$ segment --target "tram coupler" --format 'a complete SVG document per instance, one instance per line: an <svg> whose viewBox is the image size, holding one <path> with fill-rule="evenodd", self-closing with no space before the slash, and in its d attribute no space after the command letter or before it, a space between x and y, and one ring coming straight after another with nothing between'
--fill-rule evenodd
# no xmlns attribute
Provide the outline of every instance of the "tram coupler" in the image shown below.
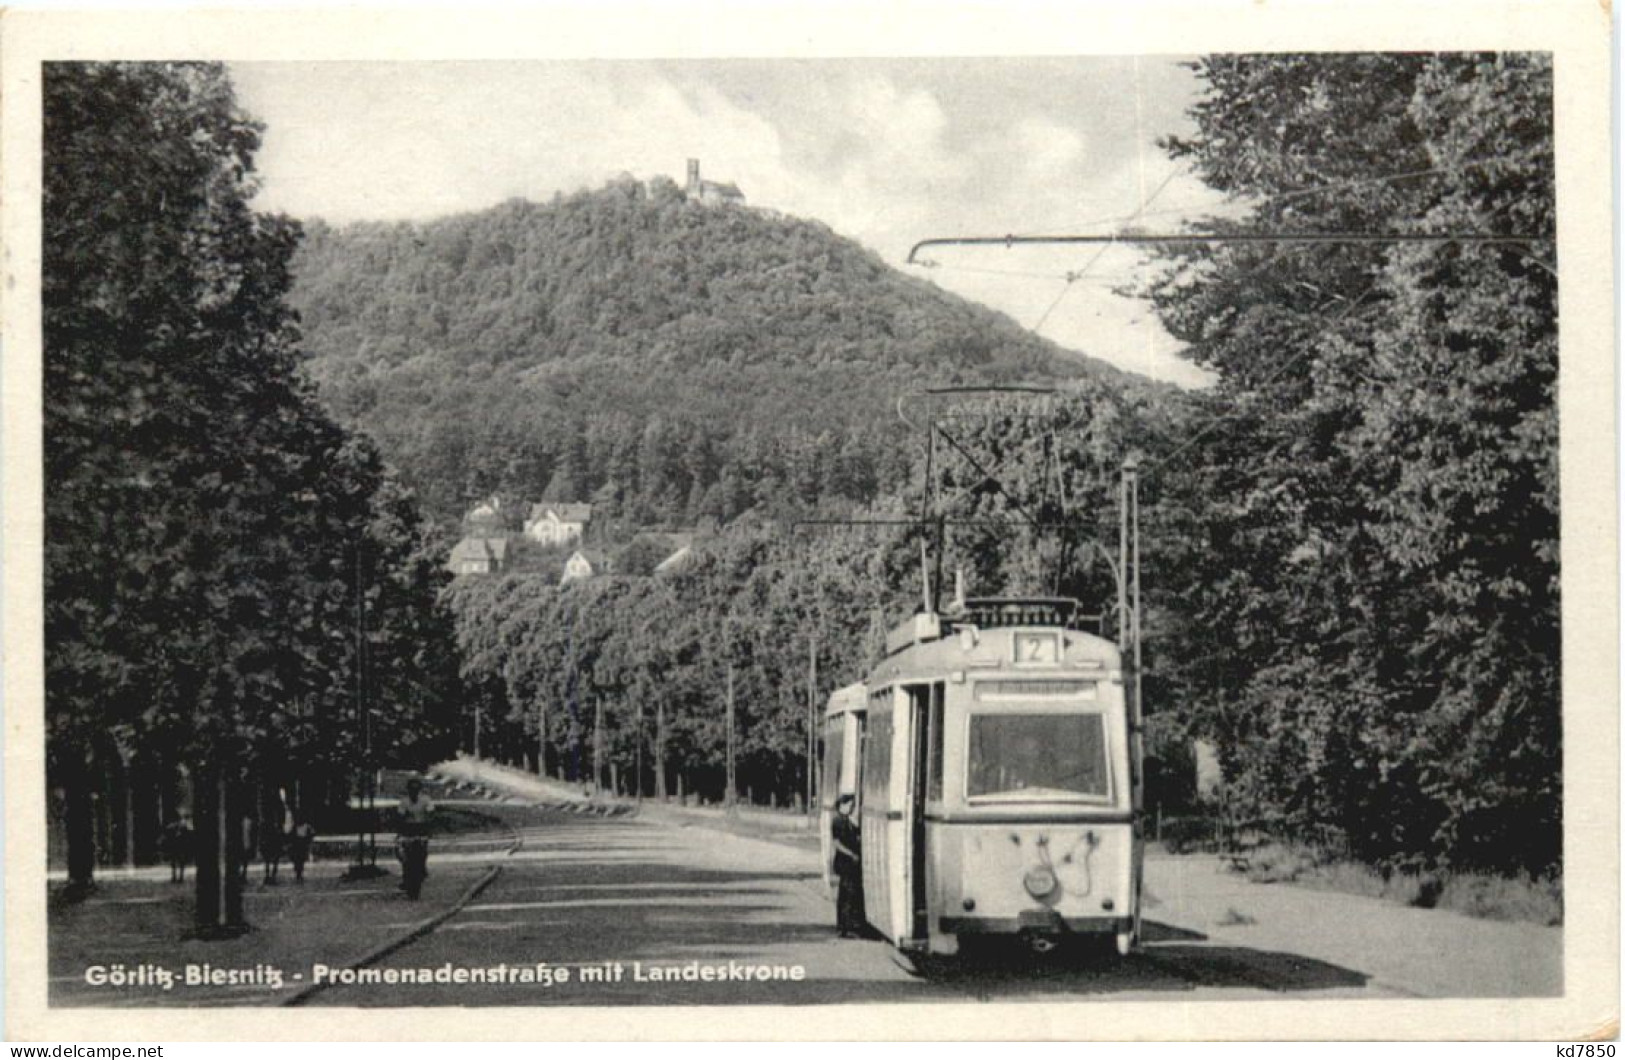
<svg viewBox="0 0 1625 1060"><path fill-rule="evenodd" d="M1048 934L1029 933L1026 936L1026 943L1032 952L1040 956L1047 956L1061 947L1060 937Z"/></svg>

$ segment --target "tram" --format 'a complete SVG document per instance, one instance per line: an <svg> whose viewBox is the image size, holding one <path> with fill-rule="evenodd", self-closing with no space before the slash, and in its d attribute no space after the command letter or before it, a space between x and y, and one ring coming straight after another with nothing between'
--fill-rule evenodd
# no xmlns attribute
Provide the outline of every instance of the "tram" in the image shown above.
<svg viewBox="0 0 1625 1060"><path fill-rule="evenodd" d="M861 864L864 914L870 926L905 954L951 956L974 939L1019 938L1040 953L1070 941L1099 941L1127 956L1139 939L1142 869L1140 742L1131 712L1132 688L1117 644L1076 628L1077 604L1060 598L992 598L960 602L943 614L924 610L891 631L885 656L863 683L835 691L826 705L821 816L826 881L834 885L830 827L842 795L855 795L862 839Z"/></svg>

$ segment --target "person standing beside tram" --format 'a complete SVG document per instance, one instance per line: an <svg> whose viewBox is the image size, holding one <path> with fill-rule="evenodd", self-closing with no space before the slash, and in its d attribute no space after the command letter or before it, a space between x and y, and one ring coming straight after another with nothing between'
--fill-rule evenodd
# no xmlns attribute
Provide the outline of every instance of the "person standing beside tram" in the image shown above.
<svg viewBox="0 0 1625 1060"><path fill-rule="evenodd" d="M863 932L865 921L863 901L861 846L861 830L852 815L856 802L854 794L847 793L838 798L831 826L835 871L838 883L837 896L837 928L841 938L859 937Z"/></svg>

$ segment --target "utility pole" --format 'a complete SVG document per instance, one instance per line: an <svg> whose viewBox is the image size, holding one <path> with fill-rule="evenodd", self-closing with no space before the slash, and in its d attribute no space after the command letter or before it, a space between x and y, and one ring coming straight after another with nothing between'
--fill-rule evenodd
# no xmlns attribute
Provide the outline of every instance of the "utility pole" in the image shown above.
<svg viewBox="0 0 1625 1060"><path fill-rule="evenodd" d="M806 794L806 807L809 818L815 814L817 758L817 641L815 637L809 640L809 660L806 755L807 759Z"/></svg>
<svg viewBox="0 0 1625 1060"><path fill-rule="evenodd" d="M593 790L595 794L601 789L604 745L603 740L603 705L601 697L594 697L595 714L592 752L593 758Z"/></svg>
<svg viewBox="0 0 1625 1060"><path fill-rule="evenodd" d="M345 878L349 880L367 879L386 874L377 865L377 816L376 809L377 773L373 749L372 711L367 701L366 678L367 650L365 602L362 573L361 540L356 539L353 561L353 574L355 597L355 691L358 725L361 742L361 757L358 795L363 808L358 827L358 841L355 863L346 870ZM230 779L222 779L222 808L229 808L234 804L227 791ZM231 830L224 835L235 844L238 821L230 820ZM273 826L280 827L280 821Z"/></svg>
<svg viewBox="0 0 1625 1060"><path fill-rule="evenodd" d="M734 723L735 711L733 666L730 661L727 672L726 699L726 787L724 803L731 810L735 804L735 728Z"/></svg>
<svg viewBox="0 0 1625 1060"><path fill-rule="evenodd" d="M1139 549L1140 545L1138 485L1137 473L1138 457L1132 454L1125 463L1124 469L1129 501L1131 585L1132 598L1133 696L1132 722L1135 732L1135 757L1136 807L1143 803L1144 787L1143 765L1144 743L1142 692L1142 616Z"/></svg>
<svg viewBox="0 0 1625 1060"><path fill-rule="evenodd" d="M641 804L643 792L642 776L643 754L643 698L640 693L637 703L636 713L635 738L636 742L635 753L635 771L636 801Z"/></svg>
<svg viewBox="0 0 1625 1060"><path fill-rule="evenodd" d="M1116 572L1117 580L1118 645L1121 652L1128 652L1127 581L1128 573L1128 479L1131 472L1125 462L1119 486L1119 554Z"/></svg>
<svg viewBox="0 0 1625 1060"><path fill-rule="evenodd" d="M364 675L365 669L365 603L362 588L361 563L361 544L358 538L354 556L354 576L356 600L356 699L363 740L362 785L361 793L368 813L363 816L364 823L374 814L375 804L372 795L372 761L371 716L365 697ZM368 844L365 824L358 838L357 869L367 862ZM375 838L370 863L376 864Z"/></svg>
<svg viewBox="0 0 1625 1060"><path fill-rule="evenodd" d="M667 789L665 767L665 725L664 698L657 699L657 710L655 748L656 765L655 794L657 799L663 803L667 801Z"/></svg>
<svg viewBox="0 0 1625 1060"><path fill-rule="evenodd" d="M1141 855L1145 836L1144 807L1144 732L1142 694L1142 602L1140 588L1138 472L1139 456L1132 452L1124 462L1122 491L1123 509L1119 519L1125 541L1120 550L1127 566L1120 568L1119 597L1132 593L1128 632L1132 640L1133 686L1124 690L1133 697L1130 715L1131 775L1135 854L1132 886L1136 910L1143 885L1143 861Z"/></svg>
<svg viewBox="0 0 1625 1060"><path fill-rule="evenodd" d="M1120 535L1118 577L1119 643L1123 659L1122 664L1131 674L1125 674L1125 696L1130 702L1131 782L1135 809L1138 813L1144 798L1143 760L1144 742L1142 701L1141 604L1139 565L1138 472L1138 455L1132 453L1123 463L1119 493L1120 508L1119 523Z"/></svg>
<svg viewBox="0 0 1625 1060"><path fill-rule="evenodd" d="M537 771L539 777L546 778L547 724L546 698L539 698L538 703L537 726L538 726L537 741L538 762Z"/></svg>

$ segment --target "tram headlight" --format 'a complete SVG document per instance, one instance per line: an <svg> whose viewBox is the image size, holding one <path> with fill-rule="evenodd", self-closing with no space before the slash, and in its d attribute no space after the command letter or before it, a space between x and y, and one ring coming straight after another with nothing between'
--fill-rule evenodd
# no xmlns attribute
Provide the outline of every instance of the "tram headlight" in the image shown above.
<svg viewBox="0 0 1625 1060"><path fill-rule="evenodd" d="M1046 866L1039 866L1029 870L1025 875L1023 880L1024 886L1028 893L1036 899L1043 899L1054 893L1059 885L1056 875L1052 869Z"/></svg>

